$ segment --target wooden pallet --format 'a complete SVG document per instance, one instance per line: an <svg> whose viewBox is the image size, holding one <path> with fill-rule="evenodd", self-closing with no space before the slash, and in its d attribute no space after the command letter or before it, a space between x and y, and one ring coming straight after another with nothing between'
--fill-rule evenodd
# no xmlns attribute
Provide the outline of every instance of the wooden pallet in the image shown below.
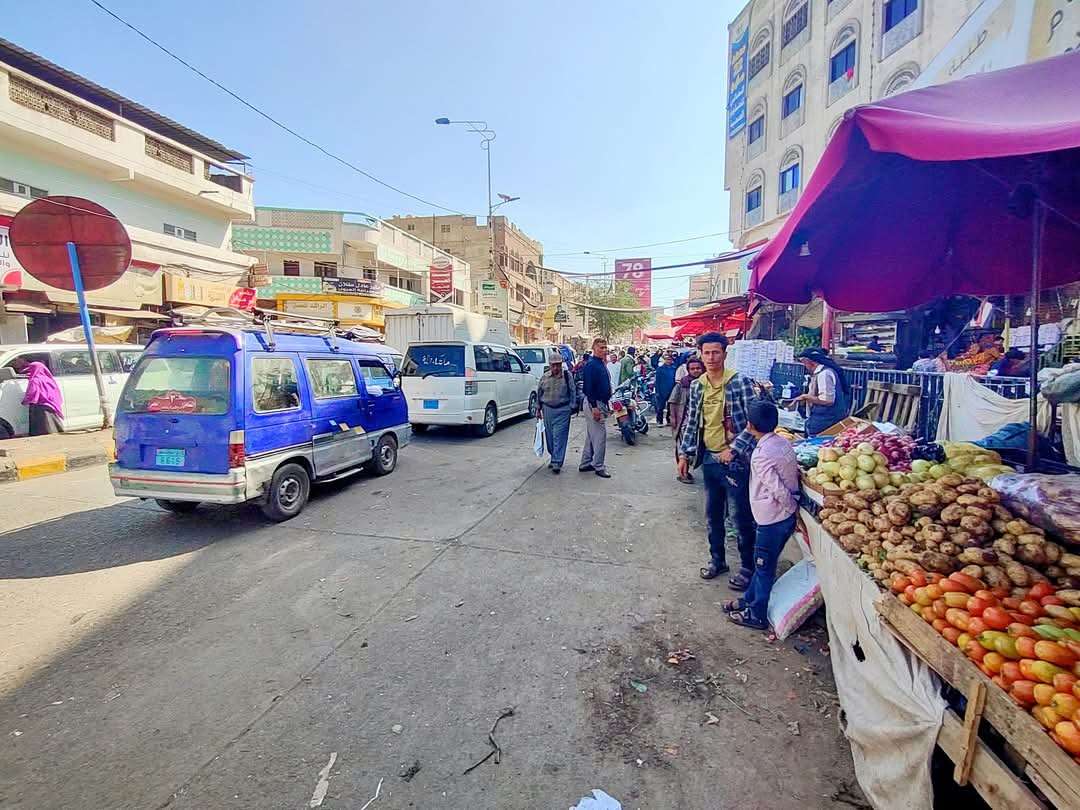
<svg viewBox="0 0 1080 810"><path fill-rule="evenodd" d="M962 785L967 777L991 807L1011 810L1045 808L1045 804L977 737L979 720L985 720L996 729L1025 763L1024 773L1059 810L1080 808L1080 766L1050 739L1042 726L952 645L892 594L886 592L876 606L886 627L912 652L927 663L943 680L968 697L968 713L963 721L952 712L947 710L938 740L939 747L957 764L956 778Z"/></svg>

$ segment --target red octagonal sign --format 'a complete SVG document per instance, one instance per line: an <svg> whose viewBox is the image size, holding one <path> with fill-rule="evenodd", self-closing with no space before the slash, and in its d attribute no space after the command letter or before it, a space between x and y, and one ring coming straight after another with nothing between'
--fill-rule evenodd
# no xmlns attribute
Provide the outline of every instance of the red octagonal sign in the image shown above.
<svg viewBox="0 0 1080 810"><path fill-rule="evenodd" d="M119 279L130 265L132 252L130 239L122 223L109 211L96 203L79 197L51 196L34 200L19 211L10 225L9 238L16 257L26 272L43 283L69 291L75 290L67 246L70 242L75 244L85 291L104 288Z"/></svg>

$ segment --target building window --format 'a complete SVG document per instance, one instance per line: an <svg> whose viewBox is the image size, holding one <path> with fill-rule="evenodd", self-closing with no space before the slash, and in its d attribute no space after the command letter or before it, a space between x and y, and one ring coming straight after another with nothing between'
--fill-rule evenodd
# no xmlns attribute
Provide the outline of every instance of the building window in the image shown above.
<svg viewBox="0 0 1080 810"><path fill-rule="evenodd" d="M452 296L452 301L455 305L464 307L464 295L462 290L458 289L454 289Z"/></svg>
<svg viewBox="0 0 1080 810"><path fill-rule="evenodd" d="M786 118L795 113L800 109L802 102L802 94L803 86L800 84L783 96L782 103L782 118Z"/></svg>
<svg viewBox="0 0 1080 810"><path fill-rule="evenodd" d="M451 232L451 226L448 224L443 224L440 229L442 234L447 234Z"/></svg>
<svg viewBox="0 0 1080 810"><path fill-rule="evenodd" d="M883 7L883 32L887 32L896 26L906 18L917 10L918 6L918 0L886 0Z"/></svg>
<svg viewBox="0 0 1080 810"><path fill-rule="evenodd" d="M365 280L376 281L377 279L377 270L373 268L363 268L362 275Z"/></svg>
<svg viewBox="0 0 1080 810"><path fill-rule="evenodd" d="M782 26L782 47L786 47L790 43L801 33L805 30L808 24L809 16L809 3L804 3L789 17L784 22Z"/></svg>
<svg viewBox="0 0 1080 810"><path fill-rule="evenodd" d="M410 232L416 231L415 230L415 225L410 223L406 225L406 230Z"/></svg>
<svg viewBox="0 0 1080 810"><path fill-rule="evenodd" d="M25 183L4 178L0 178L0 191L12 194L30 199L34 199L48 196L48 191L43 189L37 188Z"/></svg>
<svg viewBox="0 0 1080 810"><path fill-rule="evenodd" d="M762 138L764 131L764 115L761 115L749 123L747 133L748 143L752 144Z"/></svg>
<svg viewBox="0 0 1080 810"><path fill-rule="evenodd" d="M856 60L856 45L854 39L833 56L830 61L830 83L845 78L850 81L854 75Z"/></svg>
<svg viewBox="0 0 1080 810"><path fill-rule="evenodd" d="M190 241L197 241L196 232L185 228L167 223L163 224L163 233Z"/></svg>
<svg viewBox="0 0 1080 810"><path fill-rule="evenodd" d="M283 260L283 276L289 276L300 277L300 265L299 261L293 260Z"/></svg>
<svg viewBox="0 0 1080 810"><path fill-rule="evenodd" d="M766 42L763 46L756 51L750 58L748 65L748 78L752 79L765 68L769 65L771 42Z"/></svg>
<svg viewBox="0 0 1080 810"><path fill-rule="evenodd" d="M314 276L320 278L334 278L338 275L336 262L316 261L314 264Z"/></svg>
<svg viewBox="0 0 1080 810"><path fill-rule="evenodd" d="M760 208L762 203L762 187L759 186L747 192L746 197L746 212L749 213L754 211Z"/></svg>
<svg viewBox="0 0 1080 810"><path fill-rule="evenodd" d="M800 163L795 163L790 166L782 170L780 174L780 191L781 195L799 188L800 178Z"/></svg>

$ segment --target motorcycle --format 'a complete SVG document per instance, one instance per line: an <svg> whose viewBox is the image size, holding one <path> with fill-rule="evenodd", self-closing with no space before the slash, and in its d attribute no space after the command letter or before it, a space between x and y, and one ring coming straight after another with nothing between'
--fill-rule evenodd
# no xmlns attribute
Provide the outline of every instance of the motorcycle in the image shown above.
<svg viewBox="0 0 1080 810"><path fill-rule="evenodd" d="M635 433L647 434L649 429L648 414L651 404L644 394L648 381L635 376L618 386L613 392L610 404L623 440L627 445L634 445L636 441Z"/></svg>

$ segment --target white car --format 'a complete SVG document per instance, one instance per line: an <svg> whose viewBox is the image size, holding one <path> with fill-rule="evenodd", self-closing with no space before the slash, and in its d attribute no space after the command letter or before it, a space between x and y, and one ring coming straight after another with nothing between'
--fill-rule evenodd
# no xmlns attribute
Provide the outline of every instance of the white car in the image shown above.
<svg viewBox="0 0 1080 810"><path fill-rule="evenodd" d="M531 373L540 378L547 368L549 355L553 352L559 352L559 347L551 343L537 343L515 346L514 349L525 364L529 366Z"/></svg>
<svg viewBox="0 0 1080 810"><path fill-rule="evenodd" d="M422 432L432 425L470 425L481 436L491 436L501 421L524 414L536 415L536 390L539 379L512 349L500 344L460 341L433 341L409 344L402 365L402 389L406 397L410 421L415 432Z"/></svg>
<svg viewBox="0 0 1080 810"><path fill-rule="evenodd" d="M45 363L56 379L62 394L64 415L61 423L65 431L96 428L102 425L97 389L92 372L88 347L84 344L47 343L0 345L0 368L11 368L16 358ZM132 344L110 344L96 347L104 379L109 406L114 414L122 390L131 370L142 354L143 347ZM0 439L28 435L28 408L21 403L28 383L25 377L0 380Z"/></svg>

